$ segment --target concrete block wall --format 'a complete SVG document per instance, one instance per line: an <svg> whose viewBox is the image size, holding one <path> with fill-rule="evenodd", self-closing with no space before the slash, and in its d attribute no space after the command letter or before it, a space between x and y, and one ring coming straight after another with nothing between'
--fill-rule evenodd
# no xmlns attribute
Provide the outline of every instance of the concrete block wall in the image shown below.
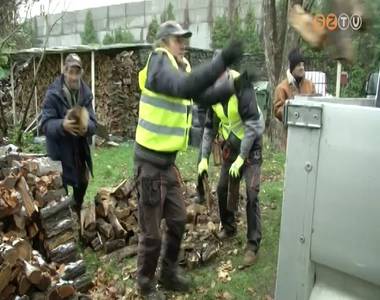
<svg viewBox="0 0 380 300"><path fill-rule="evenodd" d="M173 6L174 13L178 22L182 23L184 20L184 11L187 4L189 8L190 28L193 34L190 44L193 47L205 48L206 49L210 47L210 38L211 26L209 23L209 9L210 1L212 1L212 17L221 16L227 12L229 0L144 0L146 1L135 2L95 8L90 9L92 13L95 29L101 43L105 34L120 27L127 28L132 34L137 42L141 42L145 41L148 26L154 16L160 22L160 15L170 2ZM62 46L77 45L81 44L80 34L84 31L84 26L87 10L67 12L59 14L49 15L47 19L40 16L36 17L35 28L39 40L43 42L49 27L57 20L58 20L51 32L48 44L49 47L58 46ZM259 22L262 15L261 0L240 0L240 12L242 16L250 4L254 7L258 21Z"/></svg>

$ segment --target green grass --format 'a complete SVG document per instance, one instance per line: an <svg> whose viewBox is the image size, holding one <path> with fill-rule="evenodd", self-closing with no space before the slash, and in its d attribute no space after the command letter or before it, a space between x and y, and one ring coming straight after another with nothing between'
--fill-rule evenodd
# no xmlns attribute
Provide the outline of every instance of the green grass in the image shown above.
<svg viewBox="0 0 380 300"><path fill-rule="evenodd" d="M93 200L98 189L102 187L110 187L116 185L125 178L129 178L133 176L133 143L126 143L116 148L99 148L95 150L93 154L94 176L90 181L86 196L86 201Z"/></svg>
<svg viewBox="0 0 380 300"><path fill-rule="evenodd" d="M265 299L266 295L273 295L275 283L280 223L285 156L284 153L274 151L270 146L264 146L260 200L262 215L262 225L263 237L258 262L254 267L242 270L236 268L241 264L243 251L245 244L245 228L241 228L236 239L222 246L219 256L207 265L187 272L195 282L195 289L191 294L185 295L185 299L215 299L224 292L228 292L234 299ZM129 144L124 144L117 148L110 148L96 149L93 154L94 162L95 178L91 181L87 195L87 200L93 199L97 190L101 187L113 186L126 177L131 177L133 168L133 146ZM103 270L106 277L110 280L111 284L134 286L133 280L129 279L123 283L121 279L124 275L122 270L128 266L135 266L135 258L125 260L124 265L102 264L97 256L90 250L85 250L85 258L90 272L95 272L99 267ZM191 148L187 151L179 154L177 158L177 165L181 172L184 181L196 181L196 175L198 150ZM217 269L223 261L231 260L234 270L231 274L231 281L224 283L218 283ZM219 167L215 167L211 161L210 178L214 185L217 181ZM238 255L228 255L227 251L238 249ZM174 299L181 294L169 294Z"/></svg>

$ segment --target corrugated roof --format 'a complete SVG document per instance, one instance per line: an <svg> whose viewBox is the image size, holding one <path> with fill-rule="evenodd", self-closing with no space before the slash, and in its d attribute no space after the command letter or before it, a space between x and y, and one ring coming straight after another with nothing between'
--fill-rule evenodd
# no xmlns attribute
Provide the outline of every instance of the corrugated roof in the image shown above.
<svg viewBox="0 0 380 300"><path fill-rule="evenodd" d="M56 54L72 52L84 52L99 51L103 51L115 49L141 48L150 48L152 45L148 43L127 43L129 44L122 43L117 44L105 45L76 45L68 47L59 47L61 46L56 47L46 48L45 50L45 54ZM43 48L30 48L28 49L24 49L13 51L6 53L12 56L23 55L27 54L36 55L42 54L44 50ZM203 49L191 47L189 48L193 50L210 51L209 49Z"/></svg>

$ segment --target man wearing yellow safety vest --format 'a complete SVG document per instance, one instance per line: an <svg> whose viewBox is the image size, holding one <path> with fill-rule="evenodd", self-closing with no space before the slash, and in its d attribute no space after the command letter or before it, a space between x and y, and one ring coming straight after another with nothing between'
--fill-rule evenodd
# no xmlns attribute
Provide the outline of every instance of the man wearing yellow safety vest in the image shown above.
<svg viewBox="0 0 380 300"><path fill-rule="evenodd" d="M137 284L140 295L147 299L165 299L164 293L156 289L155 274L161 250L162 263L158 279L163 288L176 291L187 291L190 287L190 281L178 272L177 261L186 221L186 211L180 188L180 174L175 165L176 153L187 148L192 117L192 101L210 105L214 104L218 101L226 101L234 92L234 85L239 84L240 78L229 81L225 80L224 84L215 87L214 83L226 69L230 65L238 60L242 55L242 42L231 42L215 59L192 70L189 63L184 56L187 41L192 35L190 31L184 29L177 23L172 20L161 24L156 36L157 40L154 51L150 55L146 65L139 75L139 83L141 90L141 96L139 106L139 118L136 133L135 153L134 160L138 194L139 241L137 265ZM165 229L163 241L161 244L161 219L165 219Z"/></svg>
<svg viewBox="0 0 380 300"><path fill-rule="evenodd" d="M213 140L219 132L223 139L222 148L222 154L223 160L217 188L217 192L222 230L218 235L221 240L233 237L236 233L235 212L228 209L227 201L229 180L236 178L240 181L244 176L246 187L247 201L246 205L247 227L247 243L243 262L243 266L249 266L255 263L261 240L261 233L260 210L258 198L260 182L260 171L262 160L262 135L265 128L263 116L257 104L255 93L249 77L246 72L241 75L240 84L235 88L237 92L225 104L219 103L212 106L207 112L204 132L201 146L202 158L198 166L198 173L201 177L208 169L208 160ZM240 74L233 70L228 70L223 77L236 77Z"/></svg>

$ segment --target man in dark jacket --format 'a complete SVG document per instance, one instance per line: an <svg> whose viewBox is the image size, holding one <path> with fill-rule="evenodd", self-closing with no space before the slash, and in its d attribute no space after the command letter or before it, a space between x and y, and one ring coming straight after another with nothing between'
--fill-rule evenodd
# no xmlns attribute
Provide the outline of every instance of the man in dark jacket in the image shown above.
<svg viewBox="0 0 380 300"><path fill-rule="evenodd" d="M161 25L158 31L156 47L149 57L146 65L139 75L139 83L142 90L139 107L139 118L136 134L135 155L134 159L139 197L138 201L139 221L139 241L137 265L137 283L140 294L146 299L165 299L164 295L156 289L155 274L161 249L162 251L162 262L159 281L165 289L180 291L187 291L190 287L189 281L177 271L177 263L180 247L186 224L186 212L184 200L181 194L179 170L175 167L175 160L178 151L186 149L189 139L189 132L191 127L192 109L192 101L207 105L215 103L215 98L222 102L225 94L225 101L234 91L234 81L229 81L217 88L212 88L214 83L227 67L238 60L242 53L242 46L240 42L232 42L212 62L204 64L191 71L190 63L184 57L187 40L191 36L191 32L185 30L177 23L173 21L167 21ZM161 219L166 220L166 228L162 244Z"/></svg>
<svg viewBox="0 0 380 300"><path fill-rule="evenodd" d="M93 95L90 89L82 79L83 70L80 57L76 54L70 54L65 58L64 72L48 87L43 104L42 117L40 125L46 136L47 153L51 159L61 161L63 170L63 181L66 191L68 185L73 186L73 194L75 202L75 209L79 214L82 205L88 184L89 176L90 171L92 175L92 163L89 142L96 129L96 119L92 104Z"/></svg>

